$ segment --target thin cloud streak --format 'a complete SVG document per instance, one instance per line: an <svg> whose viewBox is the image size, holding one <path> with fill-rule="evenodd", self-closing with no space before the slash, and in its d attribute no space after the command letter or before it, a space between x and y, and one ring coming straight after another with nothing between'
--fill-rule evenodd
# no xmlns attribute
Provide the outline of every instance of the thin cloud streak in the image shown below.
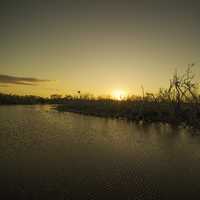
<svg viewBox="0 0 200 200"><path fill-rule="evenodd" d="M19 77L7 75L0 74L0 83L5 84L11 84L20 85L35 86L38 84L36 83L48 82L51 80L45 80L36 78L28 77Z"/></svg>

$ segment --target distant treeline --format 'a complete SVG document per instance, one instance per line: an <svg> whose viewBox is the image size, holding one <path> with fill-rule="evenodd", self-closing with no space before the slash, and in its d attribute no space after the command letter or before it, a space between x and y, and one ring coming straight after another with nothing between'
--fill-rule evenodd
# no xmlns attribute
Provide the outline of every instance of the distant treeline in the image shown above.
<svg viewBox="0 0 200 200"><path fill-rule="evenodd" d="M47 98L36 96L28 95L22 96L10 94L6 94L0 93L0 105L26 105L43 104L56 104L65 103L63 102L67 99L63 98Z"/></svg>

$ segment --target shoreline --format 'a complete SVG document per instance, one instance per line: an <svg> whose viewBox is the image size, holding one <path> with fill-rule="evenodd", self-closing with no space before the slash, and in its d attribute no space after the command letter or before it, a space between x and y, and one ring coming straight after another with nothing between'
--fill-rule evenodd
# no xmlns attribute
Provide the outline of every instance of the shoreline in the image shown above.
<svg viewBox="0 0 200 200"><path fill-rule="evenodd" d="M143 104L140 102L114 102L116 101L111 102L106 105L106 102L99 102L91 101L93 102L88 101L84 102L78 101L70 101L69 103L61 104L56 106L55 109L60 112L68 112L97 117L105 118L120 119L134 122L155 123L161 123L179 126L200 130L200 112L194 112L194 108L190 105L182 105L181 110L177 111L174 108L172 104L168 103L155 103L151 102ZM130 103L132 105L127 105Z"/></svg>

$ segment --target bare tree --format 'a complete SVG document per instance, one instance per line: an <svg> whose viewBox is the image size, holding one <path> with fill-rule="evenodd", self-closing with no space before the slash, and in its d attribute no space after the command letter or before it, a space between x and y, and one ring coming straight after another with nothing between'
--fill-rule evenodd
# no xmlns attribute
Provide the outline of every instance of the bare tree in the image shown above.
<svg viewBox="0 0 200 200"><path fill-rule="evenodd" d="M178 104L180 104L181 102L192 101L190 100L197 102L198 100L198 95L197 97L195 90L196 92L197 86L198 84L194 82L194 75L192 71L193 66L196 65L193 63L191 64L190 64L183 75L178 75L178 73L176 71L173 77L170 81L170 85L167 94L168 92L169 99L176 102Z"/></svg>

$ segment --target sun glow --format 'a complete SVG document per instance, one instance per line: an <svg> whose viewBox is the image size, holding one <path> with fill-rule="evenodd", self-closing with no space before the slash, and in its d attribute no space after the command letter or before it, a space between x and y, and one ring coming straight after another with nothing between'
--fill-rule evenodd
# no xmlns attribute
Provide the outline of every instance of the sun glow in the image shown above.
<svg viewBox="0 0 200 200"><path fill-rule="evenodd" d="M112 95L113 99L121 101L119 100L121 100L125 99L127 96L126 92L122 90L114 90L112 93Z"/></svg>

